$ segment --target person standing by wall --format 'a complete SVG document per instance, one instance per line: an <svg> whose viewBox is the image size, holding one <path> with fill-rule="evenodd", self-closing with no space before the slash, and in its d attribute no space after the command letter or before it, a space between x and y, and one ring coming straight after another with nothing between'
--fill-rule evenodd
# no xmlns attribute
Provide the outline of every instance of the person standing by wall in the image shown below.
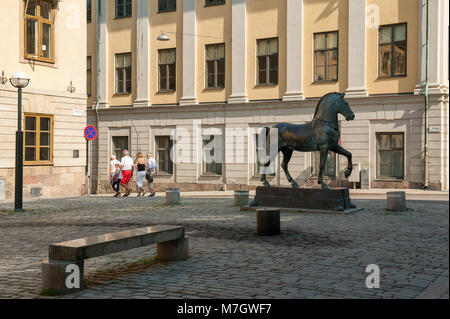
<svg viewBox="0 0 450 319"><path fill-rule="evenodd" d="M143 183L146 175L147 167L147 162L144 158L142 153L138 152L136 161L135 162L135 167L137 171L137 178L136 182L138 194L137 197L142 197L145 195L145 191L143 187Z"/></svg>
<svg viewBox="0 0 450 319"><path fill-rule="evenodd" d="M128 150L123 150L123 156L121 160L121 164L122 174L123 177L120 183L125 190L123 197L128 197L131 193L131 188L129 187L129 183L132 178L132 177L134 170L134 165L133 161L129 155L129 154Z"/></svg>
<svg viewBox="0 0 450 319"><path fill-rule="evenodd" d="M151 152L147 152L147 172L146 177L148 186L150 193L149 197L151 197L155 196L154 184L154 178L157 177L157 165L155 160L152 156Z"/></svg>

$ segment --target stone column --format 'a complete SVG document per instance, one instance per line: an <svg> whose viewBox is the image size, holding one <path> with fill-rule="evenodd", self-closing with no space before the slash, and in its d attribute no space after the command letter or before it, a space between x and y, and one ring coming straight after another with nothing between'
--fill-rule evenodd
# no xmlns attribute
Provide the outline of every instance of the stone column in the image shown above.
<svg viewBox="0 0 450 319"><path fill-rule="evenodd" d="M348 87L346 91L346 97L364 97L369 95L366 86L366 0L353 0L349 2L348 40Z"/></svg>
<svg viewBox="0 0 450 319"><path fill-rule="evenodd" d="M283 97L283 101L304 100L305 98L302 86L302 78L303 70L302 71L303 60L303 0L287 0L287 50L286 54L287 68L286 91Z"/></svg>
<svg viewBox="0 0 450 319"><path fill-rule="evenodd" d="M448 48L449 6L448 1L433 0L429 0L429 9L430 13L429 28L429 94L448 94L448 89L449 85L448 80ZM427 15L426 0L419 0L420 4L419 37L418 41L419 45L419 56L418 83L414 92L416 94L424 94L426 75L426 35Z"/></svg>
<svg viewBox="0 0 450 319"><path fill-rule="evenodd" d="M149 16L150 12L149 7L149 0L137 0L137 48L136 52L137 56L136 58L137 62L137 95L135 100L133 106L150 106L150 72L149 62L150 46L150 35Z"/></svg>
<svg viewBox="0 0 450 319"><path fill-rule="evenodd" d="M183 69L182 88L182 96L179 105L186 105L199 104L196 95L196 84L197 80L196 73L196 0L183 0L183 26L182 65Z"/></svg>
<svg viewBox="0 0 450 319"><path fill-rule="evenodd" d="M246 93L246 80L247 82L246 73L246 39L247 35L246 24L246 0L232 0L232 55L231 59L232 63L232 91L227 103L244 103L249 101Z"/></svg>
<svg viewBox="0 0 450 319"><path fill-rule="evenodd" d="M108 57L109 53L108 46L108 0L100 0L96 3L101 7L96 9L98 13L97 26L97 39L98 43L97 46L98 50L97 55L97 81L98 85L97 90L97 94L99 101L99 107L105 108L109 107L108 92Z"/></svg>

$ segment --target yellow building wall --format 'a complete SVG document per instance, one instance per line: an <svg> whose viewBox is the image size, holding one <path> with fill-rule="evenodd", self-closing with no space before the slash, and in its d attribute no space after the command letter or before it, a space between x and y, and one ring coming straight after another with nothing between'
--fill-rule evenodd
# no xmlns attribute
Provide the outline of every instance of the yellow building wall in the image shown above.
<svg viewBox="0 0 450 319"><path fill-rule="evenodd" d="M180 100L182 92L182 0L177 0L177 10L175 11L158 13L158 1L150 1L150 75L150 100L152 104L175 104ZM176 48L176 92L158 92L159 88L158 77L159 79L158 60L158 50L163 49L171 49ZM157 38L163 30L171 40L168 41L158 41Z"/></svg>
<svg viewBox="0 0 450 319"><path fill-rule="evenodd" d="M109 106L128 106L132 105L136 95L136 69L137 65L136 60L136 32L137 0L132 0L132 16L130 17L117 19L115 17L115 2L111 0L108 6L108 45L109 49L108 64L108 86ZM115 94L115 54L123 53L127 53L131 51L132 59L132 89L131 94Z"/></svg>
<svg viewBox="0 0 450 319"><path fill-rule="evenodd" d="M286 90L286 1L270 0L247 0L247 93L249 100L281 99ZM257 39L272 38L278 36L279 52L279 72L277 85L261 86L257 86L257 64L256 60L257 48Z"/></svg>
<svg viewBox="0 0 450 319"><path fill-rule="evenodd" d="M304 0L304 30L303 35L304 39L303 52L303 73L304 93L305 97L318 97L330 92L334 91L343 93L347 89L348 83L347 73L348 69L348 0L333 1L323 0ZM334 82L314 83L314 33L327 32L329 31L338 31L338 81Z"/></svg>
<svg viewBox="0 0 450 319"><path fill-rule="evenodd" d="M96 53L96 22L97 14L96 16L97 8L97 4L96 6L97 1L92 1L92 7L91 22L87 24L87 56L91 56L91 89L92 95L88 96L87 103L88 107L93 105L97 101L96 82L97 71L96 70L96 62L97 58Z"/></svg>
<svg viewBox="0 0 450 319"><path fill-rule="evenodd" d="M204 7L204 0L197 0L196 8L197 16L197 33L198 35L196 45L197 54L196 63L196 76L197 80L196 93L199 102L225 102L231 94L231 57L232 53L231 48L231 1L226 1L225 5L208 6ZM206 69L205 46L211 44L217 43L225 43L225 89L206 89Z"/></svg>
<svg viewBox="0 0 450 319"><path fill-rule="evenodd" d="M7 36L1 39L2 47L0 55L0 73L5 70L5 76L9 78L16 71L23 71L29 76L30 82L25 90L35 90L59 92L67 92L67 88L71 80L77 95L86 93L85 73L79 70L86 70L86 39L87 33L84 21L86 8L85 1L69 0L59 4L59 10L56 10L56 16L54 32L54 43L55 63L48 63L24 59L24 1L18 0L1 0L0 5L0 27Z"/></svg>
<svg viewBox="0 0 450 319"><path fill-rule="evenodd" d="M366 62L367 78L367 87L370 94L403 93L409 93L413 92L418 81L418 49L419 15L419 0L368 0L367 5L377 5L379 9L379 19L380 25L394 24L407 22L407 77L400 77L384 79L378 79L378 28L367 28L367 58Z"/></svg>

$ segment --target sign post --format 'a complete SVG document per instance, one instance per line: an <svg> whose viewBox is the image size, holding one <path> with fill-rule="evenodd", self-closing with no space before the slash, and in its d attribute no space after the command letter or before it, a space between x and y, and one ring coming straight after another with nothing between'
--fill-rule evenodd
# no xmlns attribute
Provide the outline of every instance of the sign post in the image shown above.
<svg viewBox="0 0 450 319"><path fill-rule="evenodd" d="M97 134L97 130L93 125L89 125L85 127L84 132L84 137L86 138L88 145L88 183L87 196L89 196L91 192L91 185L90 181L91 177L91 169L92 153L91 149L92 149L91 141L97 137L98 133Z"/></svg>

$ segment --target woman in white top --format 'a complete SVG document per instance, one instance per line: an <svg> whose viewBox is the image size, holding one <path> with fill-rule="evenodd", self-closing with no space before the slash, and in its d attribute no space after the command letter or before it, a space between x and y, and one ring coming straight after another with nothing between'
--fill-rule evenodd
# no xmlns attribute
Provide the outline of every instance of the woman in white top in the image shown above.
<svg viewBox="0 0 450 319"><path fill-rule="evenodd" d="M137 179L136 183L138 192L137 198L145 195L145 191L143 187L143 183L145 178L147 167L147 163L143 157L143 155L140 151L137 155L137 158L134 165L135 165L135 169L137 170Z"/></svg>

